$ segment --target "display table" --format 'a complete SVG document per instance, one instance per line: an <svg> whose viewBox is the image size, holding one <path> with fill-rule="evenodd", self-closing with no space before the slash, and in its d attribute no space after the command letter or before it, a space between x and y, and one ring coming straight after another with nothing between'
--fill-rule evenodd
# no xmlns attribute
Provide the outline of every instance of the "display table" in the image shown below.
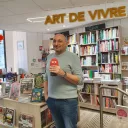
<svg viewBox="0 0 128 128"><path fill-rule="evenodd" d="M45 102L39 103L32 102L26 103L17 102L17 101L7 98L2 99L0 102L0 106L2 101L3 103L1 104L5 107L8 107L16 110L16 126L14 127L18 128L18 119L20 111L22 113L24 113L29 114L34 116L35 120L35 128L41 128L41 112L45 110L47 107L46 103ZM2 126L0 125L0 128L4 126Z"/></svg>

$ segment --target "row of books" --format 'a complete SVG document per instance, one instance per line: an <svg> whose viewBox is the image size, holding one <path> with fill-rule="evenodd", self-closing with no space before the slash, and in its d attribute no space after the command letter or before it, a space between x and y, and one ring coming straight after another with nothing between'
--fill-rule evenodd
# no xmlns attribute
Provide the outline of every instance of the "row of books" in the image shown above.
<svg viewBox="0 0 128 128"><path fill-rule="evenodd" d="M114 27L116 28L110 28L102 30L90 32L86 32L85 34L81 34L80 37L80 45L87 44L91 44L92 42L92 44L97 42L99 40L105 40L117 38L119 37L119 34L118 27Z"/></svg>
<svg viewBox="0 0 128 128"><path fill-rule="evenodd" d="M94 33L91 32L83 34L85 35L80 35L80 45L91 44L95 44L98 40L98 32L97 34L98 30L97 32L92 32Z"/></svg>
<svg viewBox="0 0 128 128"><path fill-rule="evenodd" d="M85 84L82 90L82 92L88 93L92 94L90 93L94 93L94 84Z"/></svg>
<svg viewBox="0 0 128 128"><path fill-rule="evenodd" d="M103 97L103 107L110 108L116 108L116 106L118 103L117 104L117 99L105 97Z"/></svg>
<svg viewBox="0 0 128 128"><path fill-rule="evenodd" d="M99 85L96 86L96 85L89 83L85 84L84 85L84 86L82 90L83 94L85 92L86 93L98 95L99 94L98 90L99 92ZM103 89L102 91L102 95L107 96L113 96L118 97L118 91L114 89Z"/></svg>
<svg viewBox="0 0 128 128"><path fill-rule="evenodd" d="M79 54L79 49L78 45L68 45L67 50L74 53Z"/></svg>
<svg viewBox="0 0 128 128"><path fill-rule="evenodd" d="M98 61L99 64L108 63L112 63L116 64L114 63L118 64L119 62L119 54L115 52L111 53L108 53L98 54L98 58L99 56Z"/></svg>
<svg viewBox="0 0 128 128"><path fill-rule="evenodd" d="M102 95L107 96L113 96L118 97L118 91L114 89L103 89Z"/></svg>
<svg viewBox="0 0 128 128"><path fill-rule="evenodd" d="M120 66L119 65L107 64L103 64L99 66L99 72L106 73L120 73Z"/></svg>
<svg viewBox="0 0 128 128"><path fill-rule="evenodd" d="M77 40L75 39L77 39L77 35L75 34L74 34L70 36L69 35L68 40L69 44L77 44Z"/></svg>
<svg viewBox="0 0 128 128"><path fill-rule="evenodd" d="M80 53L81 57L83 55L96 55L97 51L97 46L95 45L91 45L93 46L84 46L80 47Z"/></svg>
<svg viewBox="0 0 128 128"><path fill-rule="evenodd" d="M92 57L88 56L84 57L83 59L83 56L80 60L81 65L88 66L93 66L94 65L95 67L96 63L96 56Z"/></svg>
<svg viewBox="0 0 128 128"><path fill-rule="evenodd" d="M93 95L94 94L90 95L82 93L79 93L79 98L80 102L82 102L97 106L99 106L100 105L99 96ZM113 98L103 97L103 107L106 108L115 108L117 104L117 99Z"/></svg>
<svg viewBox="0 0 128 128"><path fill-rule="evenodd" d="M109 40L101 41L99 44L99 52L105 52L112 51L116 50L114 51L118 50L119 50L119 40L117 39L111 39L113 40Z"/></svg>
<svg viewBox="0 0 128 128"><path fill-rule="evenodd" d="M118 27L114 27L116 28L109 28L104 30L100 30L99 34L100 36L100 40L112 39L113 38L119 37L119 34Z"/></svg>

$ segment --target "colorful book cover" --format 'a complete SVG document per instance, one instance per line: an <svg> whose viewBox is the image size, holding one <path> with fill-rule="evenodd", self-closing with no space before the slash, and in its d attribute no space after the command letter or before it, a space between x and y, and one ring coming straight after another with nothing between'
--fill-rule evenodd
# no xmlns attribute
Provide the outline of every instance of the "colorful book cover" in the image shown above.
<svg viewBox="0 0 128 128"><path fill-rule="evenodd" d="M32 90L31 101L32 102L41 102L43 97L42 96L42 88L35 88Z"/></svg>
<svg viewBox="0 0 128 128"><path fill-rule="evenodd" d="M34 128L34 123L35 125L34 120L34 116L22 113L20 113L19 116L18 128Z"/></svg>
<svg viewBox="0 0 128 128"><path fill-rule="evenodd" d="M0 106L0 123L2 123L3 125L4 121L4 116L6 109L5 107Z"/></svg>
<svg viewBox="0 0 128 128"><path fill-rule="evenodd" d="M52 116L49 108L45 109L45 110L41 112L41 126L42 128L48 125L52 122L53 122Z"/></svg>
<svg viewBox="0 0 128 128"><path fill-rule="evenodd" d="M20 83L16 82L14 83L12 83L9 96L10 99L17 100L17 102L20 95L20 86L21 88Z"/></svg>
<svg viewBox="0 0 128 128"><path fill-rule="evenodd" d="M33 87L34 88L35 83L34 78L23 78L23 80L22 78L20 82L21 84L21 94L31 94L32 92Z"/></svg>
<svg viewBox="0 0 128 128"><path fill-rule="evenodd" d="M4 125L10 126L14 126L15 124L15 110L14 109L6 108L6 110L4 116Z"/></svg>

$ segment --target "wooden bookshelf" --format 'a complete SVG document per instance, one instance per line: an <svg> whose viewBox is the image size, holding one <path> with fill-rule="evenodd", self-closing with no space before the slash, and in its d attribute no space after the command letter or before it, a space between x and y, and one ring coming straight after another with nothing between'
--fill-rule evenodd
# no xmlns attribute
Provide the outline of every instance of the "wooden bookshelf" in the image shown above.
<svg viewBox="0 0 128 128"><path fill-rule="evenodd" d="M102 81L97 81L97 82L94 80L86 81L88 80L84 81L84 85L82 89L81 90L80 92L79 90L79 99L80 101L79 106L82 107L95 110L99 110L100 101L99 100L99 87L102 86L108 86L117 87L121 89L122 89L122 85L121 81L114 80L104 81L100 80ZM118 93L117 90L109 89L103 89L102 100L103 100L104 112L114 113L115 115L116 110L115 108L117 104L121 105L122 103L122 94Z"/></svg>
<svg viewBox="0 0 128 128"><path fill-rule="evenodd" d="M79 104L81 108L85 108L94 110L98 110L99 112L100 108L99 107L94 105L94 106L90 104L86 103L84 103L80 102ZM116 109L110 108L104 108L103 111L109 113L116 114Z"/></svg>
<svg viewBox="0 0 128 128"><path fill-rule="evenodd" d="M120 40L121 36L120 31L120 27L118 26L114 26L116 27L112 27L104 29L98 31L99 35L98 48L99 55L98 53L98 63L99 73L102 74L108 74L110 79L117 79L117 78L112 76L111 74L121 74L121 64L119 62L121 61L120 52ZM120 78L122 77L118 78L118 79L122 79Z"/></svg>

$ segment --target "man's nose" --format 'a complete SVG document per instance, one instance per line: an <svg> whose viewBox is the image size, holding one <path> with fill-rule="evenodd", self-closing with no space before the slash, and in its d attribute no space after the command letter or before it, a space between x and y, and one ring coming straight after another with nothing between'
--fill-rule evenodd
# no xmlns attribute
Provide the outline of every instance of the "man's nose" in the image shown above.
<svg viewBox="0 0 128 128"><path fill-rule="evenodd" d="M58 45L58 44L57 40L54 44L54 45Z"/></svg>

